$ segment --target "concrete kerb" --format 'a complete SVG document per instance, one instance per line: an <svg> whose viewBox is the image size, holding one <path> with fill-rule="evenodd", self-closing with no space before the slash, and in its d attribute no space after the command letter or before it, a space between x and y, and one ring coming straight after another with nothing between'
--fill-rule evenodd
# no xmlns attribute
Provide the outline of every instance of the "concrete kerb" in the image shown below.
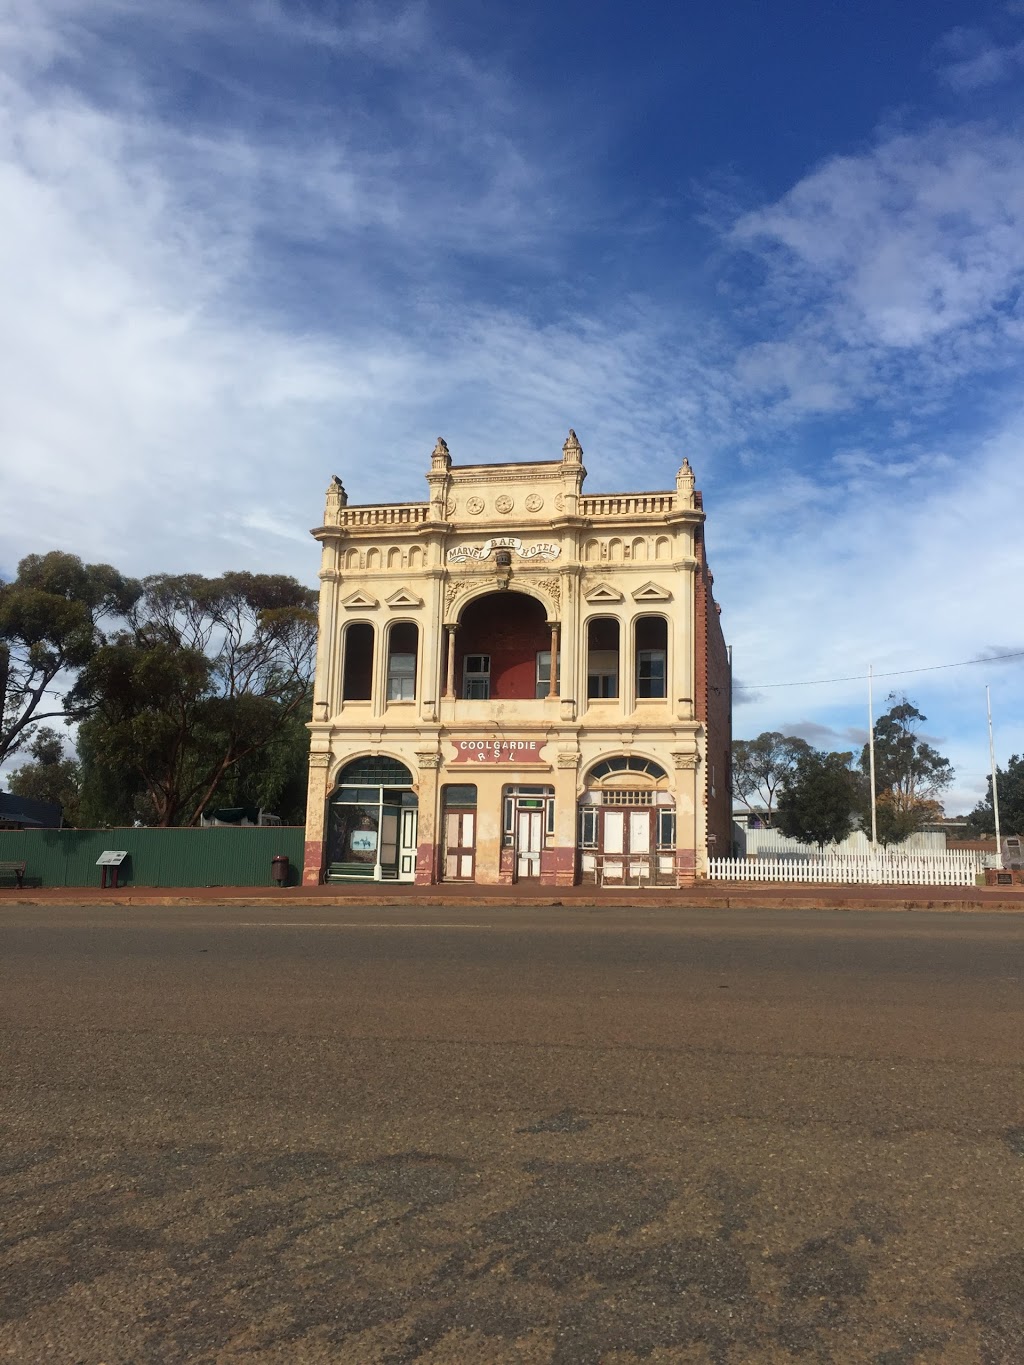
<svg viewBox="0 0 1024 1365"><path fill-rule="evenodd" d="M407 909L466 908L481 909L556 908L588 910L617 909L763 909L913 911L960 913L1024 913L1024 890L1018 895L985 896L981 887L974 895L913 895L910 888L891 887L883 894L861 887L852 896L846 887L830 895L808 893L806 886L787 887L777 884L754 891L747 882L737 887L696 888L669 892L639 891L628 897L622 891L598 893L577 887L540 894L515 894L513 888L496 893L489 887L454 894L420 887L401 894L373 892L360 886L344 892L329 888L295 888L292 894L264 888L191 888L178 891L135 889L101 893L95 888L63 888L30 892L13 890L0 892L0 911L5 906L79 906L86 908L181 907L185 908L245 906L302 909L351 906ZM952 894L970 888L947 888Z"/></svg>

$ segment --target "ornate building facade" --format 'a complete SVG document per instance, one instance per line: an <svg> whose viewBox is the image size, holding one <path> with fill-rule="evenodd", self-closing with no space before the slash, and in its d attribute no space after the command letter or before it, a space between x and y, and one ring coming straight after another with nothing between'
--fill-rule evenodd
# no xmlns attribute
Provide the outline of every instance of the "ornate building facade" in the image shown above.
<svg viewBox="0 0 1024 1365"><path fill-rule="evenodd" d="M319 637L312 722L304 882L341 879L608 885L683 885L702 875L708 851L728 853L730 834L731 669L705 556L703 503L685 459L670 491L585 495L582 449L571 430L559 460L455 466L442 439L432 453L426 502L350 505L339 479L328 488L324 524L312 532L322 547Z"/></svg>

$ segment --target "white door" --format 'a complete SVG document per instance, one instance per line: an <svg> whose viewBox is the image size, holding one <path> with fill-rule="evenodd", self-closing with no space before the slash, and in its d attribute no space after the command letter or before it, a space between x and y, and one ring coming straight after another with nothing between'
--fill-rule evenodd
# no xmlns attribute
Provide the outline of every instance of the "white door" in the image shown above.
<svg viewBox="0 0 1024 1365"><path fill-rule="evenodd" d="M602 842L601 881L620 882L624 880L625 868L624 855L625 839L625 814L623 810L605 809L602 813Z"/></svg>
<svg viewBox="0 0 1024 1365"><path fill-rule="evenodd" d="M539 878L544 819L542 811L520 810L517 815L517 878Z"/></svg>
<svg viewBox="0 0 1024 1365"><path fill-rule="evenodd" d="M398 880L404 882L414 882L415 876L417 845L418 813L416 808L404 807L401 812L401 824L399 854L399 865Z"/></svg>
<svg viewBox="0 0 1024 1365"><path fill-rule="evenodd" d="M628 873L630 880L650 881L651 875L650 853L651 849L651 812L647 810L631 810L629 814L629 850L630 856Z"/></svg>

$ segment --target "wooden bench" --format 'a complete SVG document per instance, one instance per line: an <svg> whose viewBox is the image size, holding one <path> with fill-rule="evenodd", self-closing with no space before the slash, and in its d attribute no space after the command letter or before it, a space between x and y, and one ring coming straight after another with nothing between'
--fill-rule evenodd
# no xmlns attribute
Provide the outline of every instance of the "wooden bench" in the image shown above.
<svg viewBox="0 0 1024 1365"><path fill-rule="evenodd" d="M13 878L18 889L23 889L26 866L25 861L0 861L0 878Z"/></svg>

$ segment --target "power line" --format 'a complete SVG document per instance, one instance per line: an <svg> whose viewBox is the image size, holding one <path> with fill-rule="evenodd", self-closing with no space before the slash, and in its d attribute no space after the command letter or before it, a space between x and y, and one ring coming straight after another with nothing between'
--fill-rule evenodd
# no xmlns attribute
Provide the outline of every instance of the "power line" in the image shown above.
<svg viewBox="0 0 1024 1365"><path fill-rule="evenodd" d="M1005 654L985 656L973 659L951 663L884 672L875 672L874 677L879 678L900 676L972 665L997 662L1024 657L1024 650ZM832 678L769 683L740 683L741 688L745 690L781 688L800 686L823 685L847 681L865 681L866 673Z"/></svg>

